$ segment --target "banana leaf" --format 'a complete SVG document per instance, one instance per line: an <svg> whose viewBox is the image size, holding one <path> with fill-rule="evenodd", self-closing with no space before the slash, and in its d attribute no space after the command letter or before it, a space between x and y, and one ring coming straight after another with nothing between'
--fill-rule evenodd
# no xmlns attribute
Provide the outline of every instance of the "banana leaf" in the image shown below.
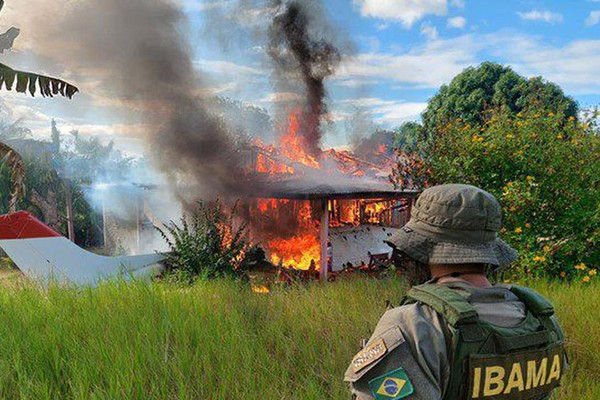
<svg viewBox="0 0 600 400"><path fill-rule="evenodd" d="M5 65L0 63L0 90L4 89L11 91L14 85L17 92L22 93L28 92L34 97L39 87L42 97L53 97L57 94L68 98L72 98L74 94L78 92L78 88L62 80L32 73L15 70ZM1 5L2 0L0 0Z"/></svg>

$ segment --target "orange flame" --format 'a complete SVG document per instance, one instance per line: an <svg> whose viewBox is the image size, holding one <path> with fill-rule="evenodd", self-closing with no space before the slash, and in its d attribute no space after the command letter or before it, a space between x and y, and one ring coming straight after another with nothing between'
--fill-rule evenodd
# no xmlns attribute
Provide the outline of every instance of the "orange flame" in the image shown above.
<svg viewBox="0 0 600 400"><path fill-rule="evenodd" d="M382 217L382 213L387 209L385 202L376 202L374 203L370 203L365 206L365 216L366 222L371 223L377 223L381 222Z"/></svg>
<svg viewBox="0 0 600 400"><path fill-rule="evenodd" d="M270 293L270 289L268 287L264 286L257 286L253 285L252 288L252 292L259 294L266 294Z"/></svg>
<svg viewBox="0 0 600 400"><path fill-rule="evenodd" d="M289 116L289 124L287 133L281 138L281 148L285 156L292 160L299 162L310 167L319 168L319 162L311 155L306 152L306 144L302 137L298 135L300 128L298 118L300 114L299 112L292 112Z"/></svg>
<svg viewBox="0 0 600 400"><path fill-rule="evenodd" d="M290 238L282 239L275 239L268 242L267 247L271 255L270 259L272 263L276 265L280 264L303 270L318 269L320 258L320 245L316 231L315 233L302 234Z"/></svg>

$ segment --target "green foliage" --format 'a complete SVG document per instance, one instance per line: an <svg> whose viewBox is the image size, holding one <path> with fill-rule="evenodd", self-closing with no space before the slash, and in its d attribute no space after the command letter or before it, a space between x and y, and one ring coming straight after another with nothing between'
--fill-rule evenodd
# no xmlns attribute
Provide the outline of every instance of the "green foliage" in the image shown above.
<svg viewBox="0 0 600 400"><path fill-rule="evenodd" d="M423 128L421 124L411 121L403 124L396 128L394 132L394 137L393 148L405 152L414 152L417 148L418 143L424 136Z"/></svg>
<svg viewBox="0 0 600 400"><path fill-rule="evenodd" d="M43 97L51 97L59 95L70 98L79 91L76 87L62 80L32 73L15 70L5 65L0 63L0 89L12 90L13 86L18 93L24 93L28 92L34 97L38 89L38 87Z"/></svg>
<svg viewBox="0 0 600 400"><path fill-rule="evenodd" d="M469 123L460 119L447 123L424 149L424 164L432 184L445 183L467 183L483 188L497 197L502 204L505 221L504 238L520 251L521 256L517 265L519 272L531 275L549 275L557 277L584 278L574 267L583 263L588 266L600 267L600 133L588 124L562 114L546 113L532 110L525 113L496 112L482 125Z"/></svg>
<svg viewBox="0 0 600 400"><path fill-rule="evenodd" d="M82 137L77 130L71 132L71 140L67 142L62 142L56 139L55 143L60 143L62 150L57 158L58 168L64 171L67 176L79 184L90 184L101 179L110 180L125 178L133 164L133 159L123 156L119 151L115 149L112 141L104 146L98 137Z"/></svg>
<svg viewBox="0 0 600 400"><path fill-rule="evenodd" d="M426 110L423 114L423 125L428 135L432 137L449 122L453 121L459 118L466 123L473 124L482 124L489 118L489 112L501 109L510 114L514 115L520 112L524 113L533 110L538 110L562 115L567 118L572 117L577 117L578 107L573 99L565 95L560 87L552 83L543 81L540 77L527 79L515 73L510 67L506 67L490 62L484 62L480 66L468 68L454 78L450 84L441 87L439 93L430 100Z"/></svg>
<svg viewBox="0 0 600 400"><path fill-rule="evenodd" d="M172 221L163 228L157 228L172 252L166 254L166 262L169 267L170 276L178 280L192 281L198 278L209 279L227 276L238 277L244 275L241 267L246 251L250 247L247 238L246 226L236 224L236 205L229 213L225 212L221 203L217 202L210 204L199 202L195 211L189 216L181 217L179 225Z"/></svg>
<svg viewBox="0 0 600 400"><path fill-rule="evenodd" d="M353 356L358 352L360 340L368 337L386 308L386 299L397 305L404 293L402 281L359 279L324 285L318 283L287 289L275 288L267 295L252 293L248 285L228 280L200 281L192 286L164 284L106 284L96 289L52 288L43 291L12 281L9 287L3 281L0 298L0 399L73 400L103 399L154 400L172 399L237 400L302 400L347 399L351 396L342 377ZM552 300L567 336L570 367L553 400L598 400L600 396L600 325L595 310L600 293L600 284L562 285L540 281L533 286Z"/></svg>

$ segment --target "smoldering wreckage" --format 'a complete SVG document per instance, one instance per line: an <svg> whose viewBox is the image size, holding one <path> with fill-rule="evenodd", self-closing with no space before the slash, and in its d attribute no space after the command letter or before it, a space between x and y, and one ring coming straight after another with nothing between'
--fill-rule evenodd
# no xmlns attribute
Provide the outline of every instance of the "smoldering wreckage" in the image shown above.
<svg viewBox="0 0 600 400"><path fill-rule="evenodd" d="M322 149L322 124L327 114L325 80L334 73L342 57L335 45L322 37L314 38L313 25L326 23L318 18L320 3L309 1L271 1L272 12L267 50L278 86L291 85L303 94L303 101L282 111L286 120L276 143L266 143L258 138L239 144L218 119L209 113L207 99L197 99L187 77L192 76L191 56L187 53L185 42L176 32L163 29L165 24L176 28L183 15L170 3L160 1L163 12L156 16L146 5L110 0L108 5L83 10L93 15L94 10L103 15L119 12L132 17L129 35L119 36L124 27L115 30L103 29L93 39L84 35L81 44L92 50L102 48L105 43L124 43L123 49L131 48L143 36L159 35L144 60L131 59L131 52L117 50L108 67L120 68L124 65L137 65L140 77L153 79L169 70L171 79L152 88L134 76L124 84L144 98L171 105L159 116L162 130L150 133L156 163L171 179L172 188L185 208L203 192L224 199L240 199L244 218L249 227L252 240L262 246L268 259L269 270L288 280L297 274L326 280L344 271L373 271L387 266L391 250L384 241L408 221L417 190L396 190L389 177L400 156L384 145L380 144L359 155L347 150ZM125 257L104 257L85 251L26 212L17 212L0 218L0 246L23 272L36 279L94 285L106 278L151 276L161 270L159 253ZM157 118L149 105L146 114L150 123ZM142 212L141 219L151 219ZM94 33L94 25L88 27Z"/></svg>

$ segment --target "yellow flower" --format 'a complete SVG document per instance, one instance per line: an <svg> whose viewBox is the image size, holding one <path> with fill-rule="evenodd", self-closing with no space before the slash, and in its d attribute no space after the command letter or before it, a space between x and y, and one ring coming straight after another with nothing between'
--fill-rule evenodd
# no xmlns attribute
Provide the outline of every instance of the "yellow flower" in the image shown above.
<svg viewBox="0 0 600 400"><path fill-rule="evenodd" d="M574 268L577 270L582 270L582 271L586 269L588 267L583 263L581 263L577 265Z"/></svg>
<svg viewBox="0 0 600 400"><path fill-rule="evenodd" d="M510 139L514 138L514 135L510 134L509 134L505 137L508 139Z"/></svg>
<svg viewBox="0 0 600 400"><path fill-rule="evenodd" d="M508 283L512 282L508 279L507 279L503 281L505 282L504 283L508 284Z"/></svg>
<svg viewBox="0 0 600 400"><path fill-rule="evenodd" d="M551 117L555 116L555 114L551 112L547 114L549 115L547 116Z"/></svg>
<svg viewBox="0 0 600 400"><path fill-rule="evenodd" d="M536 113L534 117L538 118L542 115L540 113Z"/></svg>
<svg viewBox="0 0 600 400"><path fill-rule="evenodd" d="M526 178L527 182L531 182L530 183L534 180L534 177L532 176L527 176Z"/></svg>
<svg viewBox="0 0 600 400"><path fill-rule="evenodd" d="M574 121L575 119L575 117L574 116L570 116L569 119L569 121Z"/></svg>
<svg viewBox="0 0 600 400"><path fill-rule="evenodd" d="M560 274L560 276L561 278L565 278L566 276L566 272L562 271Z"/></svg>
<svg viewBox="0 0 600 400"><path fill-rule="evenodd" d="M592 269L589 271L589 275L591 276L595 276L597 275L597 271L596 269Z"/></svg>
<svg viewBox="0 0 600 400"><path fill-rule="evenodd" d="M519 112L517 115L517 117L522 117L523 116L522 112Z"/></svg>
<svg viewBox="0 0 600 400"><path fill-rule="evenodd" d="M546 261L546 257L544 256L536 256L532 259L535 261L539 261L543 262Z"/></svg>
<svg viewBox="0 0 600 400"><path fill-rule="evenodd" d="M504 188L503 186L503 191L506 192L509 190L507 186L505 186Z"/></svg>
<svg viewBox="0 0 600 400"><path fill-rule="evenodd" d="M495 148L497 146L493 143L489 146L490 150L491 150Z"/></svg>
<svg viewBox="0 0 600 400"><path fill-rule="evenodd" d="M584 283L585 281L586 283L590 281L590 277L589 276L586 276L582 279Z"/></svg>
<svg viewBox="0 0 600 400"><path fill-rule="evenodd" d="M517 124L518 126L522 126L523 122L522 121L518 121Z"/></svg>
<svg viewBox="0 0 600 400"><path fill-rule="evenodd" d="M557 139L562 140L563 138L563 136L559 134L559 135L556 136Z"/></svg>
<svg viewBox="0 0 600 400"><path fill-rule="evenodd" d="M509 187L511 187L513 184L513 182L508 182L507 185Z"/></svg>
<svg viewBox="0 0 600 400"><path fill-rule="evenodd" d="M526 223L525 226L525 227L529 229L531 226L531 224L530 223Z"/></svg>
<svg viewBox="0 0 600 400"><path fill-rule="evenodd" d="M543 248L543 251L547 253L551 251L551 247L547 245L546 244Z"/></svg>
<svg viewBox="0 0 600 400"><path fill-rule="evenodd" d="M520 227L518 227L515 229L515 233L519 234L523 232L523 229Z"/></svg>
<svg viewBox="0 0 600 400"><path fill-rule="evenodd" d="M523 155L524 153L524 151L522 150L520 150L516 153L519 155Z"/></svg>
<svg viewBox="0 0 600 400"><path fill-rule="evenodd" d="M509 211L513 212L516 211L517 207L516 209L516 205L515 207L514 205L510 207L509 210Z"/></svg>

